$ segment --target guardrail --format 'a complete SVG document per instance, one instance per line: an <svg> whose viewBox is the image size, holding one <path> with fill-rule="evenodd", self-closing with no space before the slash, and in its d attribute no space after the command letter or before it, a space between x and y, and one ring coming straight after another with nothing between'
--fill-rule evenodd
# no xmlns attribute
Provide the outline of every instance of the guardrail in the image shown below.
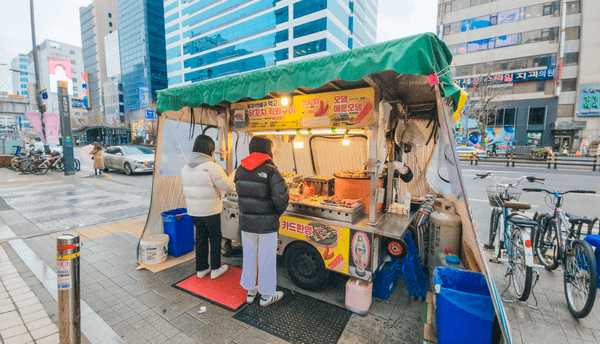
<svg viewBox="0 0 600 344"><path fill-rule="evenodd" d="M600 171L600 166L598 163L598 155L591 157L578 157L564 156L550 155L545 159L533 159L532 155L525 154L521 155L513 154L505 154L506 158L494 157L488 157L484 158L484 161L489 162L506 162L506 167L515 167L515 164L538 164L547 165L547 169L558 169L558 165L564 165L586 167L591 167L593 172ZM472 153L468 154L463 154L459 156L459 160L464 161L470 161L470 165L478 165L480 159L478 153ZM525 158L526 156L530 158Z"/></svg>

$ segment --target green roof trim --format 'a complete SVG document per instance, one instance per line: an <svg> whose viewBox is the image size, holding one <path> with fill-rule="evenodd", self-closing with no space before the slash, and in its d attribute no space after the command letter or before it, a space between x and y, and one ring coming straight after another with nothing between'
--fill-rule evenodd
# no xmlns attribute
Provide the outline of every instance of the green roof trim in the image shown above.
<svg viewBox="0 0 600 344"><path fill-rule="evenodd" d="M289 93L301 87L313 89L320 87L333 80L338 79L354 82L380 71L393 70L399 74L426 75L437 73L446 97L453 97L457 105L460 89L453 84L449 68L453 56L445 43L432 33L427 33L381 43L319 58L309 59L206 81L164 90L158 92L158 111L179 110L185 107L196 108L203 104L215 105L223 101L236 102L243 98L261 99L271 92Z"/></svg>

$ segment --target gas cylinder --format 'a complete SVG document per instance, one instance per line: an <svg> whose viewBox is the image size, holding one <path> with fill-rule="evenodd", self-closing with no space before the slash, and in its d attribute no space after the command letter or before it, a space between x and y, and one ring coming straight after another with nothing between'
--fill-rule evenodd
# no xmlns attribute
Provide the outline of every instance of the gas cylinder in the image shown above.
<svg viewBox="0 0 600 344"><path fill-rule="evenodd" d="M449 201L437 198L434 204L434 212L431 213L429 220L430 221L429 230L430 241L429 248L428 263L429 271L432 272L435 267L440 265L439 258L439 254L444 252L447 247L456 255L460 256L460 249L462 229L460 216L456 214L453 201Z"/></svg>

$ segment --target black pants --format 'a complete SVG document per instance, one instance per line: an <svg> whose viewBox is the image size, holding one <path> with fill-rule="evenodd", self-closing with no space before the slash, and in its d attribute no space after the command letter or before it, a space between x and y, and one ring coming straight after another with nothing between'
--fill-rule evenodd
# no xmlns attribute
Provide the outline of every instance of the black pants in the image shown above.
<svg viewBox="0 0 600 344"><path fill-rule="evenodd" d="M203 271L209 268L208 259L208 244L210 239L210 250L211 258L210 263L211 270L217 270L221 265L221 242L222 238L221 225L221 219L220 214L210 216L200 217L191 216L193 220L196 230L195 244L196 250L196 271Z"/></svg>

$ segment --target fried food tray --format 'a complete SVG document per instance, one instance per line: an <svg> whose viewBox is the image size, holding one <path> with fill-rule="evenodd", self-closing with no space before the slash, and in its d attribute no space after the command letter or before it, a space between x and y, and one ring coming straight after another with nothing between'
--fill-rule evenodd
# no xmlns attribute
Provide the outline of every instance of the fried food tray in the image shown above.
<svg viewBox="0 0 600 344"><path fill-rule="evenodd" d="M364 217L365 213L365 206L361 204L360 206L353 208L321 204L296 202L290 201L287 208L288 212L310 216L350 223L355 223Z"/></svg>

